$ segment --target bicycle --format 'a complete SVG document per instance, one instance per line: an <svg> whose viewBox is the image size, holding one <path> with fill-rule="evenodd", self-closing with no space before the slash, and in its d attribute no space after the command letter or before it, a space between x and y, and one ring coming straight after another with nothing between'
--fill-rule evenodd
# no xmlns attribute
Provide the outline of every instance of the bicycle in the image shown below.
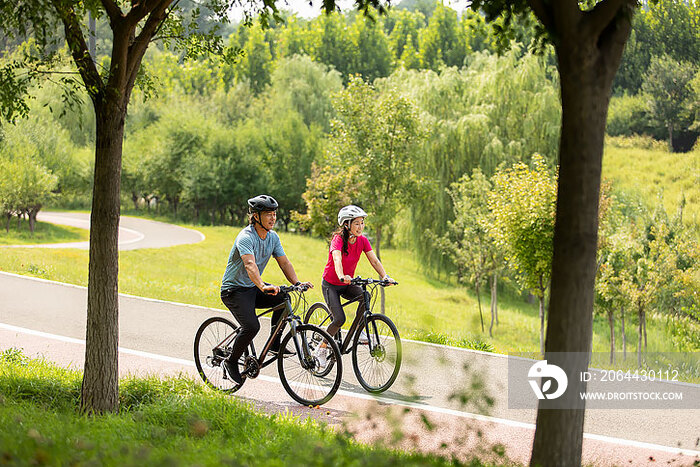
<svg viewBox="0 0 700 467"><path fill-rule="evenodd" d="M397 329L393 322L385 315L372 313L376 296L374 292L378 286L398 285L398 282L356 277L351 280L351 284L362 286L363 294L342 304L343 308L364 298L365 310L363 314L356 315L343 342L340 330L336 336L341 354L352 353L353 369L358 381L365 390L372 393L380 393L385 391L393 384L397 377L400 369L402 358L402 349L400 337ZM316 302L309 308L304 318L304 322L316 325L325 329L332 322L332 316L326 304L322 302ZM363 328L368 339L366 344L360 342L360 335Z"/></svg>
<svg viewBox="0 0 700 467"><path fill-rule="evenodd" d="M286 295L283 303L258 314L258 318L267 314L280 310L285 310L273 332L267 340L258 358L254 343L250 344L238 362L240 372L243 377L243 384L248 379L255 379L262 369L276 360L280 379L284 388L295 401L305 405L319 405L328 402L338 390L342 377L342 366L328 368L330 361L340 361L340 351L335 341L326 331L314 325L302 323L301 318L294 312L301 302L306 303L303 293L308 289L304 286L280 286L280 292ZM205 320L197 330L194 341L194 357L197 370L205 383L214 389L229 393L235 392L242 387L229 378L222 364L231 353L233 343L240 331L240 327L224 317L216 316ZM288 323L291 329L282 339L279 351L266 360L274 339L280 335ZM331 352L324 365L314 353L317 348L324 343ZM292 292L298 297L292 307Z"/></svg>

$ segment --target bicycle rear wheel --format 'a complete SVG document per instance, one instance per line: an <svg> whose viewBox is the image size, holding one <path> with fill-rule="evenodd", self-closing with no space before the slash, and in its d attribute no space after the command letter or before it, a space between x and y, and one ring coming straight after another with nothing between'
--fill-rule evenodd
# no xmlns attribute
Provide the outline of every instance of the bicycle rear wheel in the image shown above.
<svg viewBox="0 0 700 467"><path fill-rule="evenodd" d="M212 388L220 391L232 393L238 390L242 385L238 385L227 376L222 365L223 361L230 356L232 344L239 332L237 325L222 317L212 317L203 322L196 333L194 341L194 358L197 371L205 383ZM243 372L245 359L248 354L247 350L238 362L239 371Z"/></svg>
<svg viewBox="0 0 700 467"><path fill-rule="evenodd" d="M337 344L324 330L312 325L304 324L296 327L296 339L289 333L283 338L278 359L278 370L281 382L288 393L294 400L302 404L314 406L328 402L338 390L342 379L342 362ZM328 353L325 359L320 356L317 349L325 345ZM285 351L290 352L285 356Z"/></svg>
<svg viewBox="0 0 700 467"><path fill-rule="evenodd" d="M355 335L352 351L353 368L358 381L364 389L372 393L380 393L386 390L393 384L397 377L400 369L402 356L402 348L400 338L396 327L392 321L384 315L375 314L369 317L365 329L367 333L368 344L359 344L360 330Z"/></svg>

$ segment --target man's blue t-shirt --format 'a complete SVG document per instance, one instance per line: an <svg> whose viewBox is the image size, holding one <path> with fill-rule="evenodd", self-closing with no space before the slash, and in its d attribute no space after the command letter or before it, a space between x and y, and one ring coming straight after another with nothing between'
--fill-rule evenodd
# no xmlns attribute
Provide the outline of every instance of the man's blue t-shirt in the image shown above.
<svg viewBox="0 0 700 467"><path fill-rule="evenodd" d="M251 281L241 258L242 255L249 254L253 255L261 276L271 256L278 257L285 256L279 237L275 231L269 231L265 239L260 238L253 225L249 225L240 231L236 238L230 253L227 266L223 276L221 290L223 291L235 287L255 287L255 284Z"/></svg>

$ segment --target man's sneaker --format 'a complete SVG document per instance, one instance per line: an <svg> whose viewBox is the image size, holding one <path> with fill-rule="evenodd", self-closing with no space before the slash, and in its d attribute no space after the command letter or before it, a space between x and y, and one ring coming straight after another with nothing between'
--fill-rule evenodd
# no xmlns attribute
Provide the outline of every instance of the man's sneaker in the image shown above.
<svg viewBox="0 0 700 467"><path fill-rule="evenodd" d="M369 343L369 341L366 333L364 329L362 329L358 339L358 343L361 344L365 345Z"/></svg>
<svg viewBox="0 0 700 467"><path fill-rule="evenodd" d="M316 359L318 361L319 369L325 369L328 364L329 349L324 346L320 346L314 350L312 354Z"/></svg>
<svg viewBox="0 0 700 467"><path fill-rule="evenodd" d="M229 379L230 379L238 385L242 385L243 381L242 377L238 369L238 366L236 362L232 362L230 357L223 361L223 365L225 372Z"/></svg>

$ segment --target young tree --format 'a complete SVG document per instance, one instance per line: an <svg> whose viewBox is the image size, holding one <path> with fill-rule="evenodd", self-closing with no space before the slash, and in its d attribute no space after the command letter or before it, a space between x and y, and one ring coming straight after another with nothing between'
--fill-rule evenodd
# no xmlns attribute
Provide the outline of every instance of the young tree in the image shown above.
<svg viewBox="0 0 700 467"><path fill-rule="evenodd" d="M193 40L183 44L188 58L209 52L223 53L221 38L212 33L199 34L181 21L176 0L139 0L127 4L110 0L84 2L79 0L33 0L0 3L0 27L9 36L23 39L32 37L39 50L21 62L13 61L0 70L3 92L0 96L2 115L10 121L29 111L24 97L33 81L46 75L46 68L57 55L46 57L63 38L56 39L54 34L57 24L63 25L65 40L82 83L67 75L63 80L70 85L84 87L93 104L96 125L95 160L90 237L86 346L85 368L81 393L81 408L87 412L115 411L118 404L118 291L118 238L121 160L125 118L132 91L140 74L142 58L151 42L158 39L172 40L187 33ZM113 34L111 56L103 74L88 49L84 20L88 13L108 20ZM263 0L259 3L247 4L246 14L261 12L263 22L276 13L276 0ZM218 22L226 22L230 1L206 1ZM379 7L379 0L359 0L355 5L365 11L371 5ZM332 0L323 4L326 11L332 11L336 5ZM22 68L29 71L24 74L16 72Z"/></svg>
<svg viewBox="0 0 700 467"><path fill-rule="evenodd" d="M552 280L545 352L551 353L551 363L559 365L571 374L579 374L587 369L591 338L597 242L598 208L606 117L612 85L631 26L631 19L638 4L637 0L603 0L595 2L528 0L475 0L469 5L474 11L484 10L489 20L494 20L504 14L510 19L533 12L539 21L542 31L555 47L560 80L562 113L561 139L559 149L559 177L552 263ZM544 409L551 403L545 399L539 402L536 431L531 459L531 465L580 465L585 407L585 401L570 399L572 409L558 410ZM571 381L570 395L585 391L585 382Z"/></svg>
<svg viewBox="0 0 700 467"><path fill-rule="evenodd" d="M674 130L682 130L682 123L687 128L690 124L688 112L691 100L695 97L691 84L697 68L688 62L678 62L666 55L659 57L653 57L641 89L649 96L649 108L652 118L667 128L669 140L669 150L673 152Z"/></svg>
<svg viewBox="0 0 700 467"><path fill-rule="evenodd" d="M506 259L516 271L518 279L522 286L532 291L539 301L540 333L540 351L544 355L545 294L549 286L551 274L552 242L554 231L554 215L556 204L556 177L550 172L541 156L534 155L532 169L522 163L516 164L511 168L497 172L492 179L494 188L489 197L489 205L494 219L492 230L497 246L503 249Z"/></svg>
<svg viewBox="0 0 700 467"><path fill-rule="evenodd" d="M419 42L420 46L420 57L423 67L437 71L441 66L456 67L462 67L466 56L469 51L464 31L460 24L456 12L452 9L438 2L436 8L429 20L426 28L421 31Z"/></svg>
<svg viewBox="0 0 700 467"><path fill-rule="evenodd" d="M438 245L456 267L459 281L471 283L474 287L478 303L482 332L484 332L484 326L480 293L483 282L490 276L496 274L501 265L502 257L490 234L492 227L492 218L488 203L491 184L479 169L474 169L471 177L465 174L458 182L452 184L448 191L452 199L455 220L448 223L447 231L438 241ZM489 328L489 336L493 335L493 328L496 318L495 298L492 293L491 302L491 322Z"/></svg>

